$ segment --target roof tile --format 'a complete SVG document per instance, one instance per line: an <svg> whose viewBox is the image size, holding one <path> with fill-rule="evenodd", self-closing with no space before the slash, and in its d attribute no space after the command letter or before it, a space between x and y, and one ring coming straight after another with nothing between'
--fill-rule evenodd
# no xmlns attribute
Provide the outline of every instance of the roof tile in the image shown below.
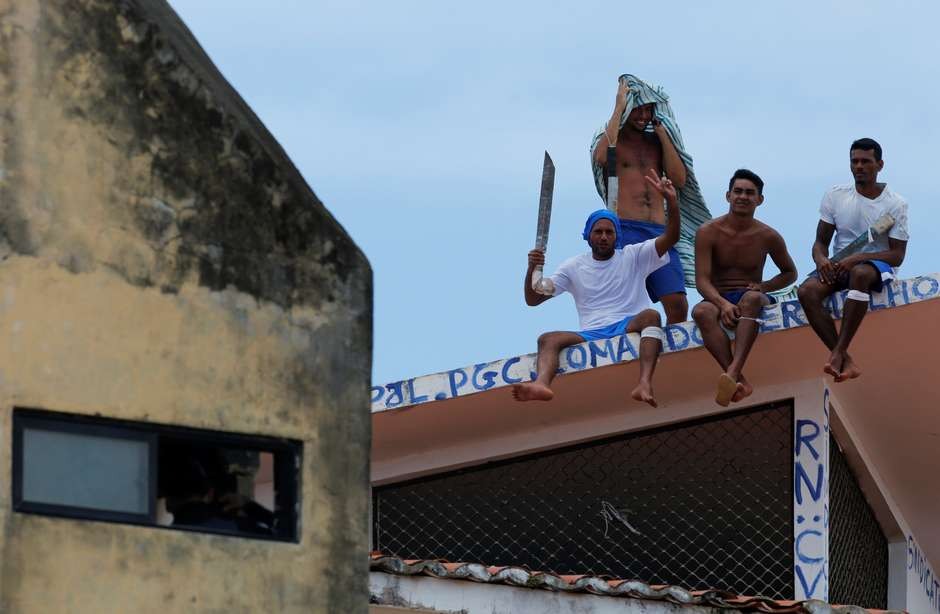
<svg viewBox="0 0 940 614"><path fill-rule="evenodd" d="M473 563L456 563L434 560L408 560L376 552L370 555L370 570L404 576L424 575L442 579L469 580L475 582L578 593L590 593L596 595L671 602L680 605L697 605L752 612L781 614L790 613L813 614L855 614L885 612L880 610L869 610L853 606L833 606L817 600L801 601L774 600L769 598L740 596L730 592L717 590L691 591L680 587L667 585L650 585L637 580L609 579L587 575L564 575L528 570L517 566L496 567Z"/></svg>

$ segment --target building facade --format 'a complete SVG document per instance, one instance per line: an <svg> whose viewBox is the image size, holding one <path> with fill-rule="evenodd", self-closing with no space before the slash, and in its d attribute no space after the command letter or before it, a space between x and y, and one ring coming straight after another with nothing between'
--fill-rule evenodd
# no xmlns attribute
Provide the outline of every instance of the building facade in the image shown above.
<svg viewBox="0 0 940 614"><path fill-rule="evenodd" d="M315 196L278 144L223 78L166 3L160 0L0 0L0 203L0 330L0 594L0 611L8 614L140 612L365 612L366 606L369 424L367 391L371 366L371 271L363 254Z"/></svg>

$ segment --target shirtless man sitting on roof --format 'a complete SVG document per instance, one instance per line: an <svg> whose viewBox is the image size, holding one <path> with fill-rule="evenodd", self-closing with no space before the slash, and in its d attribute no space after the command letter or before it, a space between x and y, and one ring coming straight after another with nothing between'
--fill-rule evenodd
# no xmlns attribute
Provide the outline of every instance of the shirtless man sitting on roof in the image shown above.
<svg viewBox="0 0 940 614"><path fill-rule="evenodd" d="M687 176L686 169L666 129L655 119L655 104L648 104L636 107L630 113L625 124L617 131L625 110L630 89L625 80L620 80L613 112L605 130L594 150L594 162L605 169L607 162L607 149L610 143L615 141L618 170L617 214L620 219L620 247L660 236L665 229L666 216L662 197L644 179L644 175L651 167L660 176L667 176L678 191L685 186ZM669 324L685 322L688 308L682 265L677 251L670 249L670 263L651 274L646 284L651 300L662 303ZM646 132L647 125L653 124L653 133Z"/></svg>
<svg viewBox="0 0 940 614"><path fill-rule="evenodd" d="M651 168L645 180L659 199L665 198L669 206L669 222L664 233L655 238L618 249L619 227L616 216L607 210L596 211L588 217L582 237L587 241L592 251L567 259L550 278L554 286L554 297L569 291L574 298L582 330L578 332L558 331L541 334L538 340L537 377L534 382L514 384L512 394L517 401L549 401L555 396L550 386L559 365L559 352L566 347L590 340L608 338L634 332L641 334L639 349L640 378L631 395L634 399L657 407L651 381L664 336L659 313L653 309L645 288L645 281L649 274L670 262L672 246L679 240L679 211L676 191L669 180L660 178ZM534 292L530 283L534 267L544 264L544 253L537 249L529 252L524 285L525 302L530 306L536 306L553 297Z"/></svg>
<svg viewBox="0 0 940 614"><path fill-rule="evenodd" d="M770 227L754 218L754 211L763 201L763 182L754 172L740 168L732 176L726 198L730 206L728 213L701 226L697 233L695 260L697 289L704 299L693 310L692 315L701 332L704 345L724 370L719 379L716 401L722 407L751 395L753 389L743 375L743 366L758 333L760 315L764 306L776 301L766 293L784 288L796 280L797 272L782 236ZM762 281L763 270L768 254L781 272L768 281ZM735 343L733 353L730 341L722 327L735 330Z"/></svg>

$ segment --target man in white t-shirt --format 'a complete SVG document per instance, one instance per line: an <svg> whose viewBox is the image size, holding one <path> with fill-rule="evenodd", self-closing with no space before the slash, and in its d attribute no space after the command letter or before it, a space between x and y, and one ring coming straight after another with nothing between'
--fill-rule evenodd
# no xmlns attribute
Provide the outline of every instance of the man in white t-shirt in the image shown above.
<svg viewBox="0 0 940 614"><path fill-rule="evenodd" d="M531 307L566 292L572 293L579 316L581 332L557 331L543 334L538 338L537 378L532 382L513 385L513 396L520 401L536 400L549 401L555 396L549 386L557 371L560 351L566 347L593 339L604 339L628 333L641 333L639 353L640 379L630 395L636 400L657 406L652 389L652 377L664 337L659 313L653 309L645 286L647 275L670 262L669 251L679 239L679 213L676 189L668 178L661 178L651 168L645 180L667 202L668 220L664 232L658 237L618 249L619 219L607 210L596 211L589 216L583 234L592 251L565 260L550 279L555 288L552 297L533 291L530 280L535 267L544 264L544 253L540 250L530 250L524 285L525 301Z"/></svg>
<svg viewBox="0 0 940 614"><path fill-rule="evenodd" d="M908 234L908 206L904 198L877 181L878 173L883 169L882 148L875 140L864 138L854 141L850 148L850 167L854 177L854 184L835 186L824 195L820 208L820 219L812 252L817 268L799 288L799 298L810 324L831 353L823 370L839 382L858 377L861 371L848 352L849 345L867 311L871 292L881 290L883 283L892 280L905 257ZM852 242L886 212L894 218L894 224L886 235L880 236L860 252L835 261L829 259L829 244L835 232L834 253ZM838 332L832 318L823 306L823 301L834 292L848 289L840 328Z"/></svg>

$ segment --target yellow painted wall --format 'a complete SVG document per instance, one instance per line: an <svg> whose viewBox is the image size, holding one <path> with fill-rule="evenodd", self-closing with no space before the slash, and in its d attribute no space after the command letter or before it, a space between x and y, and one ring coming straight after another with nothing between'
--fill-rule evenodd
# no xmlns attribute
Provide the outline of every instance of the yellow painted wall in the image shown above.
<svg viewBox="0 0 940 614"><path fill-rule="evenodd" d="M371 340L371 272L365 258L305 184L276 143L214 69L162 1L0 0L0 611L5 614L195 612L365 612L367 602L369 387ZM289 437L303 441L301 542L288 544L14 513L11 507L11 408L30 407L235 432Z"/></svg>

